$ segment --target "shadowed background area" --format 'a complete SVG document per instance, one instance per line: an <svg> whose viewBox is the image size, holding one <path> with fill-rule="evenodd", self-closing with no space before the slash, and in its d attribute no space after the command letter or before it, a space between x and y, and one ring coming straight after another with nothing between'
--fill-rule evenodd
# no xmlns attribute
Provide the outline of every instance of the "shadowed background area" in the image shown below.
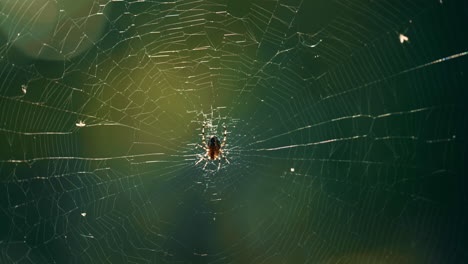
<svg viewBox="0 0 468 264"><path fill-rule="evenodd" d="M393 0L375 1L242 0L104 1L0 0L0 263L343 263L466 263L468 205L466 171L467 98L468 4L462 1ZM219 161L195 164L203 156L201 129L205 122L207 135L222 137L224 123L228 129L225 153L230 163Z"/></svg>

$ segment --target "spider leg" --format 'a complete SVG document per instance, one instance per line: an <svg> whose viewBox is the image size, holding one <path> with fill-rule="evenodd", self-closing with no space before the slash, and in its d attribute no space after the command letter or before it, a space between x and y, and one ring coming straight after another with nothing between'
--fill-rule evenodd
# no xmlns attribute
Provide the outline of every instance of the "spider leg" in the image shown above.
<svg viewBox="0 0 468 264"><path fill-rule="evenodd" d="M227 129L225 124L223 124L224 131L223 136L223 140L221 146L222 147L224 147L226 143L227 137Z"/></svg>
<svg viewBox="0 0 468 264"><path fill-rule="evenodd" d="M229 165L230 163L226 157L221 153L220 154L220 155Z"/></svg>
<svg viewBox="0 0 468 264"><path fill-rule="evenodd" d="M204 170L209 162L209 159L206 159L206 162L203 168L203 170Z"/></svg>
<svg viewBox="0 0 468 264"><path fill-rule="evenodd" d="M208 153L207 153L201 157L195 164L196 165L201 162L201 161L205 159L206 156L207 158ZM205 165L206 167L206 164Z"/></svg>
<svg viewBox="0 0 468 264"><path fill-rule="evenodd" d="M205 127L206 125L207 124L203 123L202 130L202 144L205 145L206 145L205 131Z"/></svg>
<svg viewBox="0 0 468 264"><path fill-rule="evenodd" d="M199 144L197 144L197 146L205 150L207 150L207 148Z"/></svg>

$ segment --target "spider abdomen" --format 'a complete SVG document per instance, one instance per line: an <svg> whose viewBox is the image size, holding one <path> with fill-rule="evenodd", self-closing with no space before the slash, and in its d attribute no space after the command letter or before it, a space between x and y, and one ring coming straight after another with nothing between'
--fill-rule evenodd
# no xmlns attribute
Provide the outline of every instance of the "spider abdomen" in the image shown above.
<svg viewBox="0 0 468 264"><path fill-rule="evenodd" d="M209 145L208 150L208 155L211 160L215 160L219 157L220 151L220 147L218 146L210 147Z"/></svg>

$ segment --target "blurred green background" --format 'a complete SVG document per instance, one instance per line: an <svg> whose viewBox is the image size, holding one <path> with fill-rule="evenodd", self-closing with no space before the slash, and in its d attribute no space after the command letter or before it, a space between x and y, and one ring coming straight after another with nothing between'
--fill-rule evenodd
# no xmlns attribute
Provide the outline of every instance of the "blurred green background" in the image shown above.
<svg viewBox="0 0 468 264"><path fill-rule="evenodd" d="M247 1L100 1L0 0L0 263L402 263L465 263L468 259L467 248L466 118L466 90L468 5L462 1L309 1L305 0ZM230 162L214 162L194 164L204 154L200 132L203 123L207 124L206 134L221 137L223 123L229 129L225 154Z"/></svg>

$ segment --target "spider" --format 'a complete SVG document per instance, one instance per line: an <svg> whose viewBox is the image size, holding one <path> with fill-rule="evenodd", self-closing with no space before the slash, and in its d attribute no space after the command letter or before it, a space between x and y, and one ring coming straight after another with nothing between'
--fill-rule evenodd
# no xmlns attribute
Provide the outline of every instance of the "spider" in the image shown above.
<svg viewBox="0 0 468 264"><path fill-rule="evenodd" d="M216 135L211 135L207 143L205 136L205 130L206 124L204 123L202 127L202 145L196 144L207 152L194 164L196 165L202 161L202 160L206 159L206 162L203 168L204 170L210 160L219 160L218 167L219 171L221 164L221 157L229 164L230 163L227 159L223 154L222 148L226 145L227 133L227 129L225 125L223 125L224 131L222 144Z"/></svg>

